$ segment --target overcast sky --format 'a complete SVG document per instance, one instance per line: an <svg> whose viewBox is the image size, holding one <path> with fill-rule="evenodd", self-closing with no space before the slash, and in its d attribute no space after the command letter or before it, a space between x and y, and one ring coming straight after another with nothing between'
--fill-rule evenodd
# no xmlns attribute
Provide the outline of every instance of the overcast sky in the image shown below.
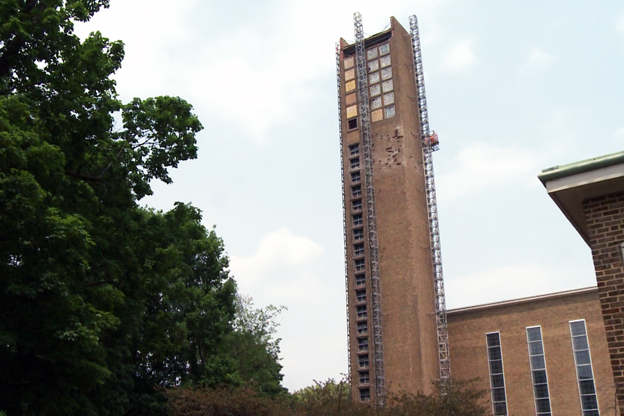
<svg viewBox="0 0 624 416"><path fill-rule="evenodd" d="M368 36L386 29L392 14L407 28L410 14L418 15L431 127L440 135L441 150L434 154L447 303L452 308L596 285L589 248L548 196L536 176L542 169L624 149L624 3L616 1L485 1L467 0L411 1L267 0L263 1L137 0L111 0L111 7L77 29L80 34L99 29L106 37L125 41L126 59L116 78L122 100L162 95L180 96L192 103L205 128L199 135L199 157L173 172L173 185L155 184L155 195L141 202L162 210L170 209L175 201L191 202L203 211L205 226L215 228L224 241L240 291L253 297L257 306L286 305L280 328L284 385L292 390L347 372L347 360L342 215L334 43L341 37L353 42L352 13L360 10Z"/></svg>

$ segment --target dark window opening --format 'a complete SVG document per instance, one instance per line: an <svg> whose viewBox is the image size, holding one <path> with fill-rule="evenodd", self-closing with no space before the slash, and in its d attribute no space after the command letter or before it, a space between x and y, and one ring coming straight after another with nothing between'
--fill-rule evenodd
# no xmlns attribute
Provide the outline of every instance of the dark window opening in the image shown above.
<svg viewBox="0 0 624 416"><path fill-rule="evenodd" d="M357 118L353 118L353 119L348 120L348 129L351 130L355 129L358 127Z"/></svg>

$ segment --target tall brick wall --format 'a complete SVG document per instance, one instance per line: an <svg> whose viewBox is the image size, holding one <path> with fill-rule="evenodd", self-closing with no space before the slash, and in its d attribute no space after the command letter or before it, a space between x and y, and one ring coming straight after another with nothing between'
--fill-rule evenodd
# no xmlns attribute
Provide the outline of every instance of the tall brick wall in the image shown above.
<svg viewBox="0 0 624 416"><path fill-rule="evenodd" d="M595 269L600 300L615 384L617 388L617 398L620 409L624 408L624 262L622 256L621 245L624 241L624 192L584 200L584 212L588 227L589 241ZM620 410L620 415L624 415L624 411Z"/></svg>

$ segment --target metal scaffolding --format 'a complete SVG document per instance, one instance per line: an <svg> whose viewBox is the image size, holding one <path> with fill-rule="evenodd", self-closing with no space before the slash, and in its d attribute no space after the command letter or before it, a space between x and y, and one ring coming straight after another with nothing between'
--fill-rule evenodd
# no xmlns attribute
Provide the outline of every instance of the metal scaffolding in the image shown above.
<svg viewBox="0 0 624 416"><path fill-rule="evenodd" d="M340 66L341 50L340 43L336 43L336 65L338 108L339 132L340 142L342 191L343 217L343 238L345 270L346 305L347 314L347 325L348 365L348 377L351 378L351 341L350 332L349 309L349 296L348 273L347 244L347 232L346 217L347 213L346 209L345 190L344 166L345 160L343 146L342 121L341 94L341 70Z"/></svg>
<svg viewBox="0 0 624 416"><path fill-rule="evenodd" d="M432 156L432 152L440 149L437 140L433 140L435 134L430 135L423 69L421 48L417 18L413 14L410 18L410 29L412 40L413 54L422 134L423 154L423 164L425 179L428 213L431 255L434 275L434 283L436 311L437 338L440 373L440 378L443 388L451 375L447 322L441 251L435 183Z"/></svg>
<svg viewBox="0 0 624 416"><path fill-rule="evenodd" d="M365 41L361 14L357 11L354 15L355 47L356 52L357 84L359 95L360 128L364 151L364 181L366 192L366 203L368 234L370 275L372 291L373 335L373 345L375 380L375 400L379 405L383 405L385 401L385 379L381 300L379 272L379 251L377 237L375 199L373 177L373 170L372 143L370 119L367 66L365 54Z"/></svg>

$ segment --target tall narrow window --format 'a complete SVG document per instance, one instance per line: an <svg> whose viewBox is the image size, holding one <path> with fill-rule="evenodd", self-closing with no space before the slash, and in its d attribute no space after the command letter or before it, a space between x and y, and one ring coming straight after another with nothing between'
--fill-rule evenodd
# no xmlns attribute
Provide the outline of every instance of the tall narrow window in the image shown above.
<svg viewBox="0 0 624 416"><path fill-rule="evenodd" d="M360 168L360 161L359 157L355 157L357 158L350 159L350 168L351 170L355 170Z"/></svg>
<svg viewBox="0 0 624 416"><path fill-rule="evenodd" d="M358 366L361 368L368 368L369 366L369 359L368 355L359 355L358 358Z"/></svg>
<svg viewBox="0 0 624 416"><path fill-rule="evenodd" d="M353 225L355 226L362 225L363 223L363 218L362 214L357 214L353 215Z"/></svg>
<svg viewBox="0 0 624 416"><path fill-rule="evenodd" d="M356 306L357 316L358 319L363 319L367 318L367 310L366 305L358 305L360 306Z"/></svg>
<svg viewBox="0 0 624 416"><path fill-rule="evenodd" d="M361 351L368 351L368 338L358 338L358 350Z"/></svg>
<svg viewBox="0 0 624 416"><path fill-rule="evenodd" d="M365 280L365 274L356 274L355 277L355 282L356 286L364 286L366 281Z"/></svg>
<svg viewBox="0 0 624 416"><path fill-rule="evenodd" d="M364 389L360 389L360 401L370 401L370 388L366 388Z"/></svg>
<svg viewBox="0 0 624 416"><path fill-rule="evenodd" d="M600 416L598 405L590 353L585 320L569 321L575 363L583 416Z"/></svg>
<svg viewBox="0 0 624 416"><path fill-rule="evenodd" d="M359 144L354 144L349 146L349 150L350 156L354 156L359 155Z"/></svg>
<svg viewBox="0 0 624 416"><path fill-rule="evenodd" d="M355 259L354 264L355 262L355 267L356 271L361 271L365 270L365 259L361 258L363 259Z"/></svg>
<svg viewBox="0 0 624 416"><path fill-rule="evenodd" d="M486 334L487 349L490 378L492 402L493 406L493 414L496 416L507 416L507 408L505 386L503 364L501 345L500 334L499 332L495 332Z"/></svg>
<svg viewBox="0 0 624 416"><path fill-rule="evenodd" d="M363 256L365 252L364 249L364 243L354 244L354 254L356 257Z"/></svg>
<svg viewBox="0 0 624 416"><path fill-rule="evenodd" d="M526 327L528 347L534 394L536 414L540 416L551 416L551 408L549 396L549 391L544 352L541 328L540 326Z"/></svg>
<svg viewBox="0 0 624 416"><path fill-rule="evenodd" d="M362 228L358 228L360 229L354 229L353 232L353 237L354 241L360 241L364 239L364 232Z"/></svg>
<svg viewBox="0 0 624 416"><path fill-rule="evenodd" d="M352 207L353 211L361 211L362 209L362 203L361 199L356 200L352 201Z"/></svg>
<svg viewBox="0 0 624 416"><path fill-rule="evenodd" d="M369 384L370 382L370 378L369 371L363 371L359 372L359 383L362 384Z"/></svg>
<svg viewBox="0 0 624 416"><path fill-rule="evenodd" d="M356 290L356 301L359 303L366 302L366 293L365 289L361 289L363 290Z"/></svg>
<svg viewBox="0 0 624 416"><path fill-rule="evenodd" d="M361 197L362 193L361 185L354 185L356 186L352 186L351 191L352 189L352 197Z"/></svg>
<svg viewBox="0 0 624 416"><path fill-rule="evenodd" d="M359 171L355 172L352 172L351 175L351 182L355 184L356 183L360 183L361 179L361 175Z"/></svg>
<svg viewBox="0 0 624 416"><path fill-rule="evenodd" d="M367 323L366 321L364 322L358 322L357 324L357 328L358 334L363 334L367 333Z"/></svg>

